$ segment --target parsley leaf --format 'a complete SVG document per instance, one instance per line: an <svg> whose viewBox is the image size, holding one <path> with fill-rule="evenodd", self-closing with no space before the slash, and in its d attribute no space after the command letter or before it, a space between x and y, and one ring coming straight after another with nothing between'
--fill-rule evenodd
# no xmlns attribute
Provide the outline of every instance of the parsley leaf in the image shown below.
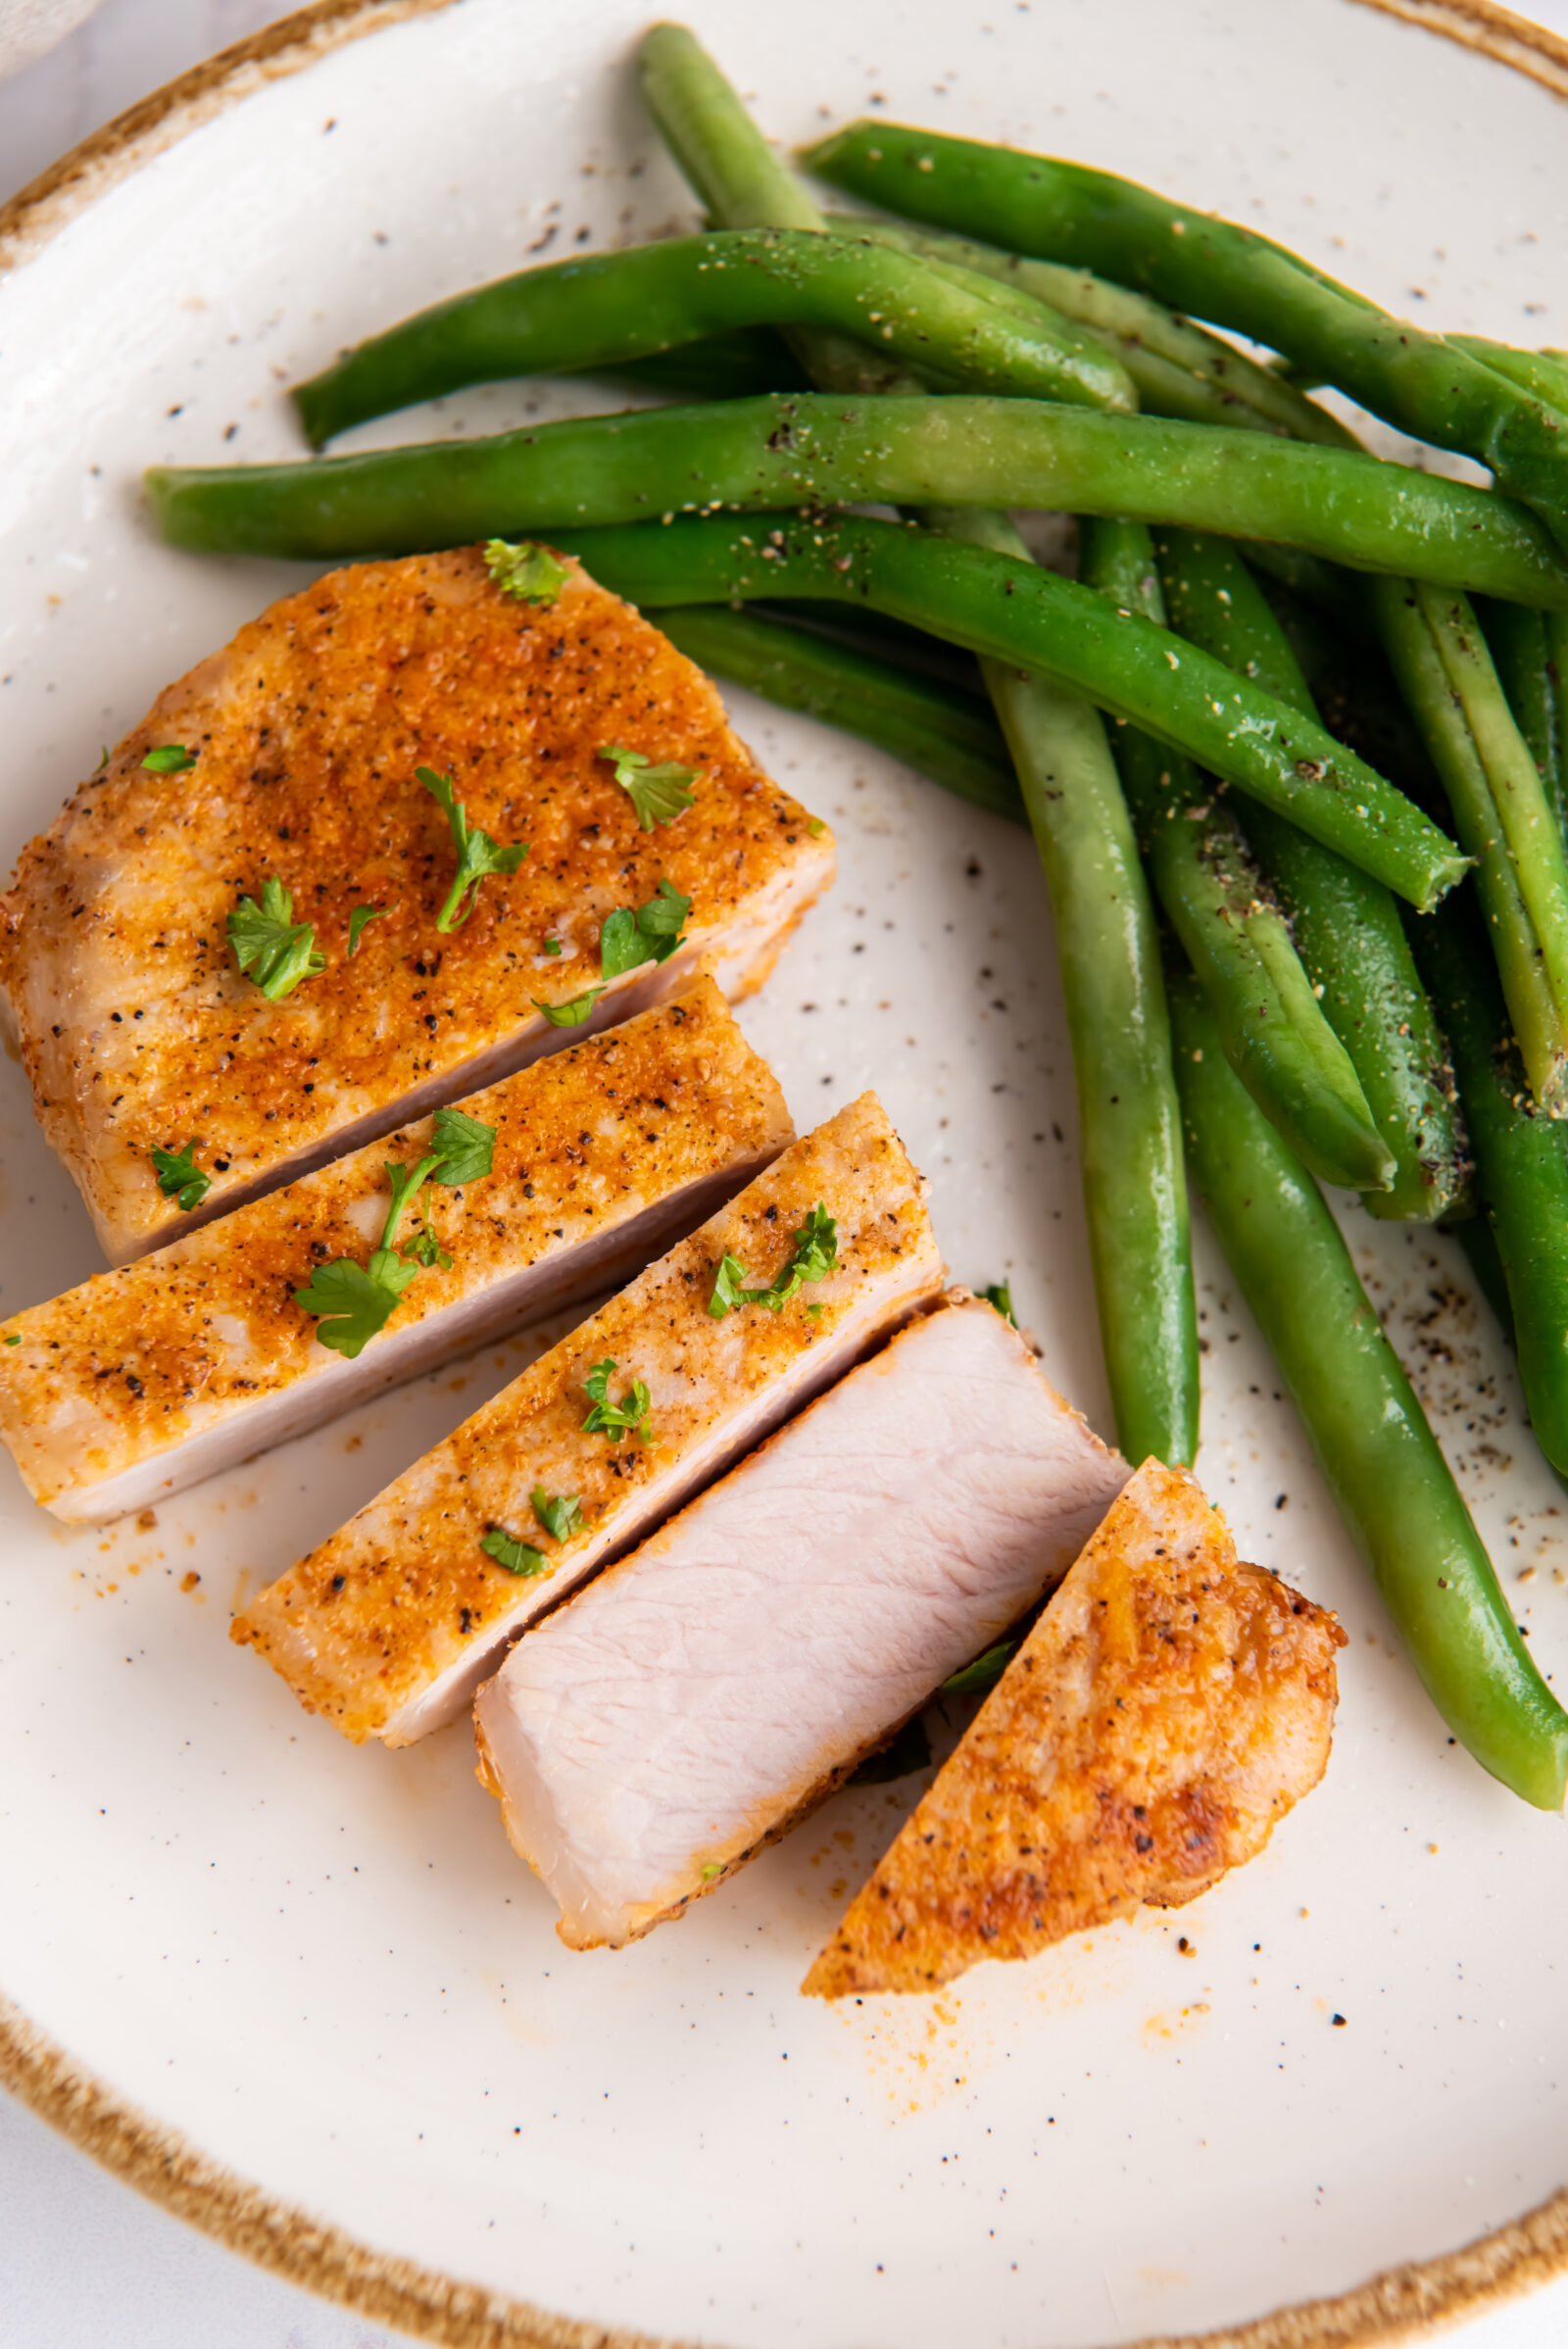
<svg viewBox="0 0 1568 2349"><path fill-rule="evenodd" d="M981 1293L984 1298L1015 1329L1017 1324L1010 1293L1010 1283L1004 1282L987 1286Z"/></svg>
<svg viewBox="0 0 1568 2349"><path fill-rule="evenodd" d="M952 1674L940 1686L938 1694L965 1694L986 1691L997 1684L1020 1642L1015 1639L1007 1639L994 1645L972 1661Z"/></svg>
<svg viewBox="0 0 1568 2349"><path fill-rule="evenodd" d="M188 1212L196 1207L211 1187L211 1177L196 1167L193 1156L195 1142L194 1138L177 1151L152 1147L150 1153L159 1188L164 1196L175 1199L180 1208Z"/></svg>
<svg viewBox="0 0 1568 2349"><path fill-rule="evenodd" d="M357 952L364 929L373 920L387 917L391 909L368 904L361 904L354 906L350 913L348 939L348 955L351 959Z"/></svg>
<svg viewBox="0 0 1568 2349"><path fill-rule="evenodd" d="M533 1546L511 1536L501 1526L492 1526L480 1540L479 1547L508 1572L520 1577L532 1577L544 1571L547 1563L543 1553Z"/></svg>
<svg viewBox="0 0 1568 2349"><path fill-rule="evenodd" d="M406 1257L414 1260L422 1268L427 1269L438 1266L443 1269L450 1269L454 1260L440 1245L432 1231L425 1227L408 1243Z"/></svg>
<svg viewBox="0 0 1568 2349"><path fill-rule="evenodd" d="M485 543L483 554L490 578L504 594L547 607L555 603L570 576L569 566L548 548L535 542L510 543L496 537Z"/></svg>
<svg viewBox="0 0 1568 2349"><path fill-rule="evenodd" d="M584 1385L594 1406L582 1423L584 1432L606 1432L617 1444L624 1432L637 1437L645 1434L652 1399L645 1382L635 1379L617 1406L608 1399L608 1382L617 1365L608 1356L587 1374Z"/></svg>
<svg viewBox="0 0 1568 2349"><path fill-rule="evenodd" d="M181 745L170 744L155 747L148 752L141 762L141 769L159 774L177 773L195 767L198 754Z"/></svg>
<svg viewBox="0 0 1568 2349"><path fill-rule="evenodd" d="M435 1111L433 1145L438 1164L432 1171L432 1179L443 1186L460 1187L491 1174L497 1128L455 1107L444 1107Z"/></svg>
<svg viewBox="0 0 1568 2349"><path fill-rule="evenodd" d="M356 1359L368 1342L383 1328L407 1288L417 1277L418 1265L405 1263L392 1248L382 1248L373 1251L368 1268L351 1259L337 1259L315 1269L309 1287L295 1292L295 1301L318 1320L317 1339L348 1359Z"/></svg>
<svg viewBox="0 0 1568 2349"><path fill-rule="evenodd" d="M562 942L558 939L546 939L543 943L542 951L548 956L559 957L563 951Z"/></svg>
<svg viewBox="0 0 1568 2349"><path fill-rule="evenodd" d="M264 883L260 904L245 896L227 917L227 933L240 973L249 975L270 1001L281 1001L305 979L318 975L326 966L324 955L316 950L314 925L292 923L293 898L274 874Z"/></svg>
<svg viewBox="0 0 1568 2349"><path fill-rule="evenodd" d="M468 827L465 805L456 798L451 772L443 776L423 765L416 769L417 779L445 810L458 857L457 875L435 922L439 932L446 933L462 928L472 912L481 881L492 874L514 874L528 853L528 843L501 846L482 829Z"/></svg>
<svg viewBox="0 0 1568 2349"><path fill-rule="evenodd" d="M662 964L682 942L680 932L693 904L666 879L660 882L656 896L637 910L624 907L612 911L602 926L600 942L602 973L608 981L650 960Z"/></svg>
<svg viewBox="0 0 1568 2349"><path fill-rule="evenodd" d="M666 879L660 882L656 896L640 908L618 907L607 916L600 933L602 981L559 1005L532 999L535 1007L556 1027L576 1026L586 1021L611 981L650 960L662 964L683 941L679 934L693 904Z"/></svg>
<svg viewBox="0 0 1568 2349"><path fill-rule="evenodd" d="M20 1333L8 1334L4 1342L7 1346L15 1346L22 1345L22 1337Z"/></svg>
<svg viewBox="0 0 1568 2349"><path fill-rule="evenodd" d="M614 780L629 796L641 830L651 832L657 823L669 823L694 804L694 795L688 787L696 778L697 770L673 763L653 764L645 754L615 746L605 746L598 751L597 758L614 763Z"/></svg>
<svg viewBox="0 0 1568 2349"><path fill-rule="evenodd" d="M353 1360L381 1329L421 1268L449 1268L452 1260L428 1228L416 1237L405 1255L394 1245L401 1218L427 1179L449 1186L469 1182L490 1172L496 1129L458 1109L444 1108L434 1114L434 1149L417 1161L401 1166L384 1161L391 1199L379 1244L366 1267L351 1259L336 1259L315 1270L308 1287L293 1294L302 1309L318 1318L318 1340Z"/></svg>
<svg viewBox="0 0 1568 2349"><path fill-rule="evenodd" d="M714 1318L723 1318L728 1311L743 1304L758 1304L777 1313L804 1285L820 1281L833 1269L837 1258L836 1220L827 1215L824 1203L819 1200L794 1234L791 1253L771 1284L748 1288L745 1265L729 1251L725 1252L716 1270L707 1311Z"/></svg>
<svg viewBox="0 0 1568 2349"><path fill-rule="evenodd" d="M581 1503L578 1494L548 1496L541 1486L534 1486L530 1496L534 1515L540 1524L555 1540L564 1542L579 1529L581 1519Z"/></svg>
<svg viewBox="0 0 1568 2349"><path fill-rule="evenodd" d="M557 1027L569 1027L581 1024L586 1021L606 990L605 985L592 985L576 997L559 1004L551 1004L539 999L531 999L535 1008L542 1013L550 1024Z"/></svg>

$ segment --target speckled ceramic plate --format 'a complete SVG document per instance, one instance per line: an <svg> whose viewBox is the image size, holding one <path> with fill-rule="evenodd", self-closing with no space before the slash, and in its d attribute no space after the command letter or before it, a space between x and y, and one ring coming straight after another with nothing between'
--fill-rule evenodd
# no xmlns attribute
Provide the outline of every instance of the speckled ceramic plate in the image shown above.
<svg viewBox="0 0 1568 2349"><path fill-rule="evenodd" d="M486 1355L107 1534L56 1527L0 1469L0 1961L7 2075L120 2168L264 2258L445 2339L601 2340L600 2325L731 2343L1060 2349L1238 2325L1281 2304L1355 2294L1266 2338L1359 2339L1557 2257L1562 2207L1459 2265L1441 2257L1544 2203L1566 2168L1568 1879L1561 1826L1511 1801L1445 1738L1354 1564L1254 1332L1201 1232L1207 1482L1251 1554L1339 1608L1351 1638L1333 1767L1262 1857L1174 1923L1152 1915L926 2000L825 2010L796 1995L805 1966L912 1789L849 1792L683 1923L619 1955L567 1956L543 1892L510 1854L461 1727L401 1755L348 1749L224 1637L229 1611L513 1372L518 1353ZM394 4L318 10L307 32L184 88L3 222L15 266L0 289L3 846L7 858L161 686L301 573L168 554L144 531L135 479L148 460L282 456L296 447L280 386L405 309L535 255L598 246L690 217L636 105L625 58L645 16L635 0ZM1453 326L1567 344L1568 115L1544 86L1346 0L975 0L936 9L899 0L698 1L691 12L776 133L795 139L866 106L1103 162L1266 227L1396 307ZM1023 842L866 750L735 696L735 718L769 763L839 828L843 876L744 1017L806 1125L874 1084L932 1178L938 1229L957 1276L1010 1279L1058 1383L1106 1424L1080 1216L1072 1093L1048 913ZM1433 1408L1544 1664L1568 1664L1568 1505L1531 1447L1508 1362L1447 1242L1350 1219L1355 1250ZM9 1066L0 1069L0 1311L47 1295L94 1268L90 1232ZM383 433L462 434L543 411L527 388L498 387ZM1409 2260L1438 2266L1356 2295L1372 2274Z"/></svg>

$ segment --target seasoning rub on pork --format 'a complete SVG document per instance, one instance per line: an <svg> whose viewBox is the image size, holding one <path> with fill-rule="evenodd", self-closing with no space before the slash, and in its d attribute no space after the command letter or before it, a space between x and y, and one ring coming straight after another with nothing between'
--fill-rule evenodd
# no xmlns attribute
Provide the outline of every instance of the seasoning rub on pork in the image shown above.
<svg viewBox="0 0 1568 2349"><path fill-rule="evenodd" d="M1020 1337L993 1307L957 1291L906 1328L634 1552L520 1641L476 1705L482 1775L500 1798L510 1837L561 1904L560 1937L573 1948L621 1945L677 1913L818 1801L929 1696L944 1678L994 1640L1066 1569L1127 1477L1126 1466L1052 1390Z"/></svg>
<svg viewBox="0 0 1568 2349"><path fill-rule="evenodd" d="M570 563L551 565L564 583L547 603L505 592L476 548L343 568L276 604L172 686L23 855L0 910L0 975L41 1124L78 1184L112 1260L125 1260L248 1199L679 990L703 954L731 999L763 977L785 934L833 874L831 835L762 772L730 728L713 686L657 629ZM610 914L674 905L689 899L683 944L662 960L634 956L591 1008L579 1000L603 981L602 927ZM202 1198L160 1189L152 1153L193 1145ZM691 775L653 807L625 785L649 770L603 755L612 749ZM460 834L492 843L491 870L456 901ZM538 1003L579 1006L584 1025L554 1026Z"/></svg>
<svg viewBox="0 0 1568 2349"><path fill-rule="evenodd" d="M523 1071L462 1104L465 1116L493 1131L490 1171L473 1180L425 1188L399 1237L405 1249L428 1234L424 1262L356 1357L334 1348L297 1298L324 1264L368 1262L389 1208L387 1165L417 1166L433 1142L428 1119L6 1323L0 1356L0 1432L34 1497L65 1520L101 1519L145 1506L447 1359L624 1280L744 1185L793 1138L782 1096L765 1063L747 1046L712 980L704 975L677 999Z"/></svg>
<svg viewBox="0 0 1568 2349"><path fill-rule="evenodd" d="M1346 1640L1337 1619L1262 1569L1239 1561L1227 1526L1191 1476L1149 1460L1127 1486L806 1979L804 1991L823 1997L933 1989L984 1959L1025 1959L1055 1940L1149 1906L1182 1905L1261 1850L1278 1823L1324 1774L1337 1696L1336 1651Z"/></svg>
<svg viewBox="0 0 1568 2349"><path fill-rule="evenodd" d="M231 1633L267 1656L304 1704L351 1738L406 1744L457 1715L522 1627L647 1531L857 1358L940 1287L941 1263L924 1205L924 1188L875 1097L867 1094L790 1148L717 1214L641 1275L253 1602ZM759 1303L710 1310L728 1258L757 1288L778 1282L821 1209L835 1225L833 1263L769 1308Z"/></svg>

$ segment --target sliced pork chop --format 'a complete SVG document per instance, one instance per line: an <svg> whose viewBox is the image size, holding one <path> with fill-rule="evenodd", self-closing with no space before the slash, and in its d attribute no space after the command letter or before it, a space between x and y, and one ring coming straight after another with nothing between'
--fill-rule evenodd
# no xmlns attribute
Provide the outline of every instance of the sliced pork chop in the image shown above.
<svg viewBox="0 0 1568 2349"><path fill-rule="evenodd" d="M416 1164L431 1140L428 1122L363 1150L7 1323L0 1354L0 1432L34 1497L65 1520L103 1519L145 1506L461 1352L606 1289L648 1262L770 1162L794 1136L780 1091L765 1064L747 1045L710 978L704 977L682 997L544 1061L462 1104L496 1132L492 1173L466 1186L420 1193L419 1216L452 1260L420 1270L385 1328L352 1360L326 1346L294 1297L321 1264L343 1257L366 1263L389 1208L385 1162Z"/></svg>
<svg viewBox="0 0 1568 2349"><path fill-rule="evenodd" d="M1337 1692L1335 1653L1346 1638L1334 1616L1238 1555L1224 1521L1190 1475L1148 1461L1123 1492L808 1976L803 1989L820 1997L932 1989L983 1959L1015 1959L1146 1905L1184 1904L1261 1849L1282 1816L1317 1784L1327 1763Z"/></svg>
<svg viewBox="0 0 1568 2349"><path fill-rule="evenodd" d="M644 1273L259 1597L231 1631L266 1654L305 1705L352 1738L405 1744L456 1716L518 1632L603 1563L624 1550L939 1288L941 1264L918 1177L875 1097L868 1094L792 1147L718 1214ZM835 1269L797 1292L777 1313L753 1304L714 1319L708 1306L726 1250L762 1286L789 1261L794 1234L819 1201L838 1223ZM649 1390L647 1429L620 1436L588 1428L590 1372L609 1358L609 1400L618 1406L638 1380ZM539 1552L537 1568L515 1575L480 1547L496 1529ZM530 1498L576 1499L581 1522L558 1540L539 1523Z"/></svg>
<svg viewBox="0 0 1568 2349"><path fill-rule="evenodd" d="M622 1944L675 1914L814 1804L958 1667L1004 1630L1067 1568L1128 1472L1051 1388L1016 1332L991 1307L958 1291L905 1330L610 1573L521 1641L476 1704L482 1776L500 1797L510 1838L561 1903L560 1937L573 1948Z"/></svg>
<svg viewBox="0 0 1568 2349"><path fill-rule="evenodd" d="M764 775L727 724L715 689L661 633L575 566L554 605L533 607L501 592L472 549L344 568L279 602L173 686L22 856L0 922L0 973L41 1123L78 1184L112 1261L160 1246L194 1220L157 1188L149 1151L195 1140L213 1185L193 1219L210 1217L507 1074L585 1031L550 1025L533 1003L564 1003L600 979L599 926L613 908L647 904L664 879L692 901L684 949L617 977L590 1023L603 1027L679 990L705 953L731 999L763 977L785 934L833 874L831 835ZM275 874L327 963L275 1003L237 968L226 921ZM444 935L435 926L457 871L449 821L415 770L450 774L468 822L503 845L529 844L519 870L484 879L466 924ZM692 806L647 832L603 750L612 745L695 769ZM148 772L149 752L194 752L186 772ZM349 954L351 912L360 905L382 908Z"/></svg>

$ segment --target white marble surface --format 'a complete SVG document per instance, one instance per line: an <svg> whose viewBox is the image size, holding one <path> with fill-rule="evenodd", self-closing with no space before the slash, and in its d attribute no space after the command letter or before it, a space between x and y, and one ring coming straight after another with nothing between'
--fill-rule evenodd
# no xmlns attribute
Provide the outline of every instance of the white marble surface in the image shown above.
<svg viewBox="0 0 1568 2349"><path fill-rule="evenodd" d="M0 2343L7 2349L392 2349L403 2337L345 2314L253 2269L129 2192L13 2101L0 2098ZM105 0L87 25L0 86L0 201L24 183L60 153L162 81L281 14L266 0ZM1568 2335L1567 2279L1444 2336L1462 2349L1555 2349ZM1538 0L1536 19L1568 35L1568 0Z"/></svg>

